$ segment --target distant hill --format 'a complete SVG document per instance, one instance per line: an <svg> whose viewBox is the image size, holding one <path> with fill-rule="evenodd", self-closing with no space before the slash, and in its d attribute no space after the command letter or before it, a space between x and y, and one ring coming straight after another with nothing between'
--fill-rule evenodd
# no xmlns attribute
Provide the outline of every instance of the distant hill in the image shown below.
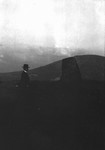
<svg viewBox="0 0 105 150"><path fill-rule="evenodd" d="M82 55L80 56L76 56L74 57L77 63L79 68L82 79L91 80L105 80L105 57L94 55ZM48 65L33 69L29 70L29 75L31 80L48 81L55 81L59 80L62 74L62 60L52 63ZM3 81L16 81L20 80L21 75L21 71L17 71L19 72L2 73L0 73L0 80ZM73 57L69 57L65 59L69 60L67 61L69 62ZM71 70L70 65L68 69ZM75 69L74 72L75 74ZM65 60L64 58L63 60Z"/></svg>
<svg viewBox="0 0 105 150"><path fill-rule="evenodd" d="M83 79L92 80L96 80L101 81L105 80L105 57L96 55L83 55L81 56L77 56L76 58L81 74L81 75Z"/></svg>
<svg viewBox="0 0 105 150"><path fill-rule="evenodd" d="M30 76L32 80L36 79L37 80L54 80L58 79L61 75L61 72L62 68L61 70L62 65L62 61L57 61L48 65L44 66L34 69L30 70L29 73Z"/></svg>
<svg viewBox="0 0 105 150"><path fill-rule="evenodd" d="M71 57L64 59L63 58L62 65L62 76L63 80L69 82L67 81L72 81L72 79L75 80L77 79L78 81L78 77L81 76L81 79L86 80L103 81L105 80L105 57L94 55L83 55L79 56Z"/></svg>
<svg viewBox="0 0 105 150"><path fill-rule="evenodd" d="M56 62L49 64L45 66L41 66L41 67L30 70L29 71L29 75L31 80L41 80L39 81L47 80L51 80L49 81L54 80L58 80L61 75L61 73L62 61L56 61ZM16 81L20 80L21 74L22 71L17 71L17 72L1 73L0 74L0 80L3 81Z"/></svg>

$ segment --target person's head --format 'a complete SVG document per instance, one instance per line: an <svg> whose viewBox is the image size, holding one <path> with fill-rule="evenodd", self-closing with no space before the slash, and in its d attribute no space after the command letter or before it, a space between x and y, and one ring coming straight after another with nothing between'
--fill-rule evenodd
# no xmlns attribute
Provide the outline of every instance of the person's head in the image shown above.
<svg viewBox="0 0 105 150"><path fill-rule="evenodd" d="M24 70L27 71L29 70L29 68L28 64L24 64L23 67Z"/></svg>

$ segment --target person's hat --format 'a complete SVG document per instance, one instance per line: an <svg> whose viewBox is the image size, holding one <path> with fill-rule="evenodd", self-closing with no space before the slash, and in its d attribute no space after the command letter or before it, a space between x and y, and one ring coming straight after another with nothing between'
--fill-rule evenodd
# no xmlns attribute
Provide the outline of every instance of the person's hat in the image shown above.
<svg viewBox="0 0 105 150"><path fill-rule="evenodd" d="M24 64L23 67L24 68L29 68L28 64Z"/></svg>

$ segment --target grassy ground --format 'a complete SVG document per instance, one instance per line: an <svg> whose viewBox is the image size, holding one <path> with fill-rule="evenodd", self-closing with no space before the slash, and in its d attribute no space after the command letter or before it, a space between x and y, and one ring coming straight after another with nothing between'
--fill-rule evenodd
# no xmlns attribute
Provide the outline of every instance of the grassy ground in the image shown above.
<svg viewBox="0 0 105 150"><path fill-rule="evenodd" d="M104 116L105 115L104 108L105 104L104 103L105 94L104 93L104 87L102 83L83 82L82 84L71 83L67 84L56 82L49 83L47 82L33 82L30 87L25 89L17 88L13 85L7 83L1 85L0 90L0 150L24 150L22 149L30 150L45 150L43 149L50 150L104 150L104 134L105 130L104 125L105 125Z"/></svg>

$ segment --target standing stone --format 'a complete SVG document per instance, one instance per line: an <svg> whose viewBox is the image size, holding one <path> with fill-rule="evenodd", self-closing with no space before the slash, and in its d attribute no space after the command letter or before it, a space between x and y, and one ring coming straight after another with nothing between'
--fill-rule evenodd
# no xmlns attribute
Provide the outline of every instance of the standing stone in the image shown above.
<svg viewBox="0 0 105 150"><path fill-rule="evenodd" d="M72 58L67 58L63 60L62 61L62 71L61 80L64 82L79 82L81 79L80 71L77 63L75 57L70 57Z"/></svg>

